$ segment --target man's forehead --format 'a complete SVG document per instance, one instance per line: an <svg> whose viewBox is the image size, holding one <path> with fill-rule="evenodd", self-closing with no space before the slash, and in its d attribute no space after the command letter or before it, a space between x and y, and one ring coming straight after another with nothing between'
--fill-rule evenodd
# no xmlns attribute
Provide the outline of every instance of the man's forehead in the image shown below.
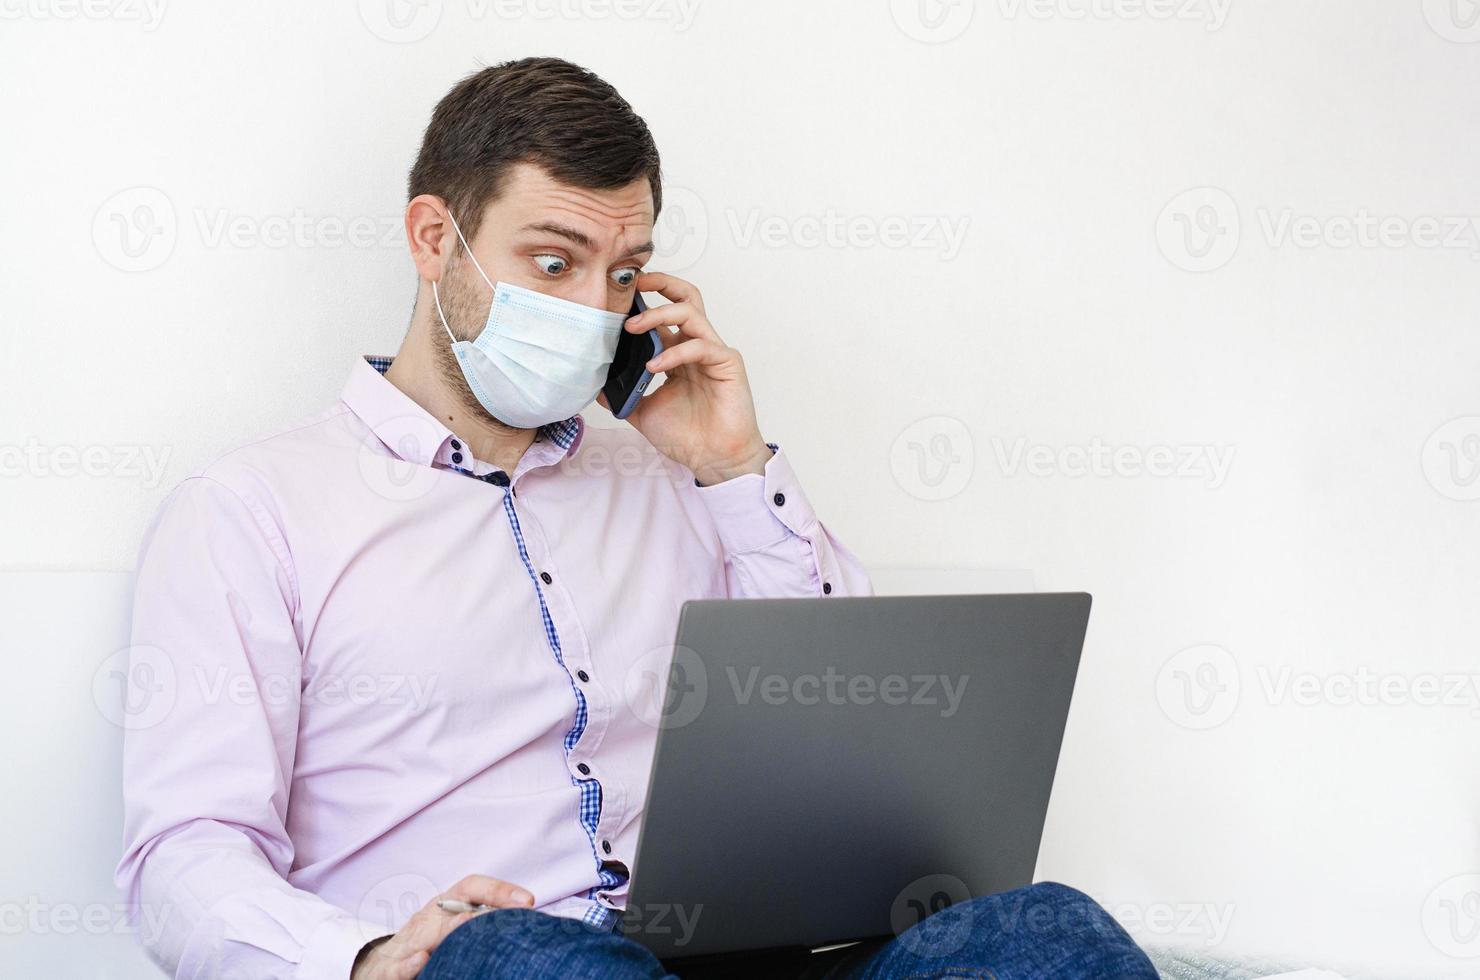
<svg viewBox="0 0 1480 980"><path fill-rule="evenodd" d="M651 187L646 179L639 179L623 187L606 189L585 188L557 181L539 168L521 164L511 175L495 205L502 204L517 217L520 225L546 218L580 222L588 232L619 229L628 234L650 230L654 220Z"/></svg>

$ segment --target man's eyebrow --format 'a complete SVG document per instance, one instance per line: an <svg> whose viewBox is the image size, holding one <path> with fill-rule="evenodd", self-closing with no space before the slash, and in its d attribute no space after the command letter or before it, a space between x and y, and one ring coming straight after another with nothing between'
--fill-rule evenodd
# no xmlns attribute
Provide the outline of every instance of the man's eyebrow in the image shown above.
<svg viewBox="0 0 1480 980"><path fill-rule="evenodd" d="M594 250L595 244L588 236L576 229L554 222L539 222L522 226L520 232L542 232L562 237L587 250ZM632 256L649 255L655 251L654 243L650 240L627 253Z"/></svg>
<svg viewBox="0 0 1480 980"><path fill-rule="evenodd" d="M539 222L526 225L521 228L520 232L544 232L566 238L581 247L590 250L594 250L595 244L587 235L571 227L553 222Z"/></svg>

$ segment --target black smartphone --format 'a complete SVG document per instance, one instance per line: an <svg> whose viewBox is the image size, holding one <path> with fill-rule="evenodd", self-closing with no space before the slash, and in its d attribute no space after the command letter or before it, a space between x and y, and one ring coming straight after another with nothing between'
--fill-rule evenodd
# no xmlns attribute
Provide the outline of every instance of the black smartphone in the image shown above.
<svg viewBox="0 0 1480 980"><path fill-rule="evenodd" d="M623 329L603 390L608 405L616 418L626 418L636 406L653 378L653 374L646 369L646 363L664 349L656 328L638 335ZM640 292L635 294L629 317L647 310Z"/></svg>

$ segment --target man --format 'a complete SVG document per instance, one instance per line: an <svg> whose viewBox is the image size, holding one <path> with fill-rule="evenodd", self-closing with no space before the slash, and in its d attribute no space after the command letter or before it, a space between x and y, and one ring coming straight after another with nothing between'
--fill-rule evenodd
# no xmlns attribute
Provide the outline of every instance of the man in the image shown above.
<svg viewBox="0 0 1480 980"><path fill-rule="evenodd" d="M170 707L130 730L125 747L126 848L116 876L133 907L154 906L167 923L151 955L178 977L349 978L662 975L651 955L612 932L623 909L656 732L639 707L663 667L682 603L690 598L867 595L865 570L818 522L783 452L761 436L741 354L723 342L695 285L644 267L661 201L658 154L645 124L607 83L559 59L529 59L482 70L457 85L436 108L410 176L405 231L419 281L411 325L397 356L356 362L339 402L321 415L225 455L173 491L147 534L139 563L131 679L163 690ZM579 413L598 391L621 329L664 336L650 369L667 377L617 428L589 428ZM638 289L672 301L623 323ZM1076 893L1038 893L1034 901L1070 908L1088 901ZM499 909L476 916L448 902Z"/></svg>

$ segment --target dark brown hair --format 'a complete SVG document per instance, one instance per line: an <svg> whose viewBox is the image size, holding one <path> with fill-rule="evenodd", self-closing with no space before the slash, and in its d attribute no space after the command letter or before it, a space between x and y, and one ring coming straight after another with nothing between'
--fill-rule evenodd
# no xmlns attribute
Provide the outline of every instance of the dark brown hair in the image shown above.
<svg viewBox="0 0 1480 980"><path fill-rule="evenodd" d="M516 163L534 163L560 182L591 189L611 189L646 176L652 189L655 219L661 205L659 153L647 125L611 85L586 69L558 58L525 58L481 69L457 83L436 106L408 181L408 195L434 194L448 202L468 238L476 234L484 207L499 194L503 176Z"/></svg>

